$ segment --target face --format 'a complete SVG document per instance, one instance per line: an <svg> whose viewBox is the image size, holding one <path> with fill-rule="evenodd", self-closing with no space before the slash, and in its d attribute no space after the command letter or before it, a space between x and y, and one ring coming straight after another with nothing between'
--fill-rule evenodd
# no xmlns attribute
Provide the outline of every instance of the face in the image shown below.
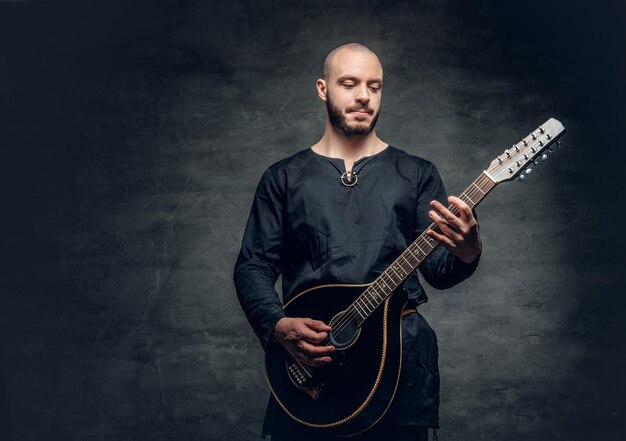
<svg viewBox="0 0 626 441"><path fill-rule="evenodd" d="M374 129L380 110L382 87L382 67L377 57L369 52L360 52L348 50L338 52L331 63L326 79L318 81L318 91L321 97L326 103L330 123L336 129L349 136L365 136Z"/></svg>

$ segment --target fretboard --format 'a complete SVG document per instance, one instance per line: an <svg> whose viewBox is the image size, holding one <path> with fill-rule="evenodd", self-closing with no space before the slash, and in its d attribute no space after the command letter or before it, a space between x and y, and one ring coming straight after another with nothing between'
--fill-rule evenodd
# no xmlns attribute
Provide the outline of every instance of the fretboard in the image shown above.
<svg viewBox="0 0 626 441"><path fill-rule="evenodd" d="M347 309L354 314L360 324L381 304L390 296L393 292L431 253L440 244L426 234L428 230L440 231L434 222L411 243L403 253L384 271L370 285ZM460 194L459 198L465 202L472 210L497 184L484 171L467 189ZM454 215L459 215L458 209L451 204L448 208Z"/></svg>

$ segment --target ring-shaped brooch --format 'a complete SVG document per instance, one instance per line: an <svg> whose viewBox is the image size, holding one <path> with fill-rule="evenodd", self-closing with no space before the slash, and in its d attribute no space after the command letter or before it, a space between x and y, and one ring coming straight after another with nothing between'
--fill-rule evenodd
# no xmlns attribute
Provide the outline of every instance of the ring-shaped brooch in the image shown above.
<svg viewBox="0 0 626 441"><path fill-rule="evenodd" d="M351 187L355 186L358 182L358 175L355 173L351 173L353 172L345 171L341 176L340 180L343 185L347 187Z"/></svg>

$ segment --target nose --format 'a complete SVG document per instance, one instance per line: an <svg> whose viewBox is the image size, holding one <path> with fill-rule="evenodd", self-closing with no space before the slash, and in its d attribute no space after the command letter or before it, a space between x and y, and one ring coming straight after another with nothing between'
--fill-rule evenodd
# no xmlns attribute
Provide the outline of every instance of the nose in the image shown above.
<svg viewBox="0 0 626 441"><path fill-rule="evenodd" d="M368 85L364 84L359 87L357 96L355 97L356 101L362 104L367 104L370 100L369 90Z"/></svg>

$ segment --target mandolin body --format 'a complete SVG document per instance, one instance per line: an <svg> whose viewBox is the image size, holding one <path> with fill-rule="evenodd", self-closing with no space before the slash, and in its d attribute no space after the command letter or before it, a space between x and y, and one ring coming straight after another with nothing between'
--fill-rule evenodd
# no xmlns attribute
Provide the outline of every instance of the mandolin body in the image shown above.
<svg viewBox="0 0 626 441"><path fill-rule="evenodd" d="M267 377L272 394L285 413L294 420L306 426L320 430L320 435L348 436L362 432L375 425L386 412L394 397L400 376L402 355L401 314L407 300L406 291L400 288L390 296L356 329L346 331L336 337L344 344L334 344L338 348L332 355L333 363L322 367L299 366L277 343L271 342L266 352L265 363ZM297 295L285 305L284 309L288 317L308 317L330 323L334 331L341 329L341 315L369 285L330 284L311 288ZM294 374L290 367L300 372ZM299 384L300 379L308 380Z"/></svg>

